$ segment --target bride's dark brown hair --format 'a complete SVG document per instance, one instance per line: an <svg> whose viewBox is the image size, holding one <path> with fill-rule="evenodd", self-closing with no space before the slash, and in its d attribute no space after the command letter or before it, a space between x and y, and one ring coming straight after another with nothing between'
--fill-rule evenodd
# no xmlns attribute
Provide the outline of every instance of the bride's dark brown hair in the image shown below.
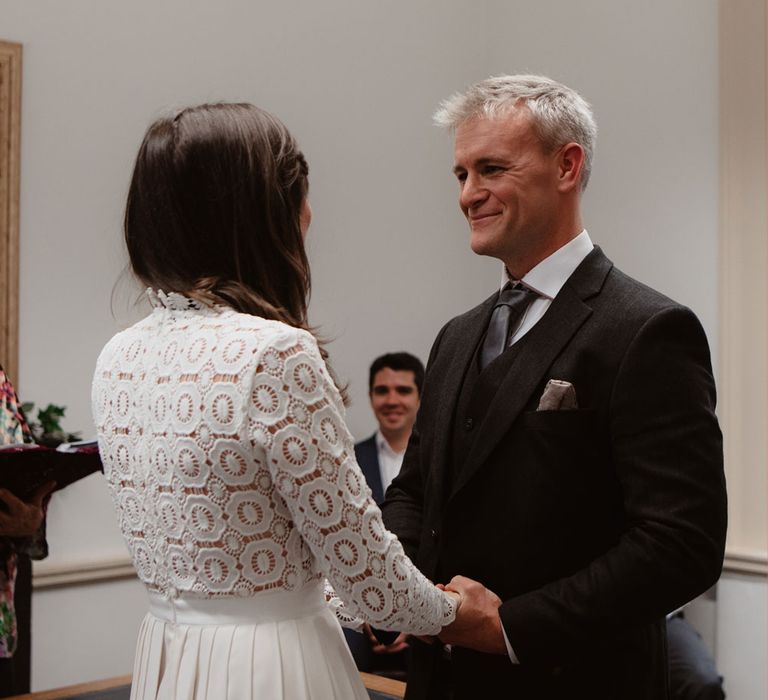
<svg viewBox="0 0 768 700"><path fill-rule="evenodd" d="M308 330L307 307L312 282L300 224L301 213L308 191L308 166L292 135L276 117L251 104L218 103L190 107L155 121L148 129L138 153L129 190L124 221L124 234L133 273L147 286L167 292L176 292L208 304L223 304L238 311L278 321Z"/></svg>

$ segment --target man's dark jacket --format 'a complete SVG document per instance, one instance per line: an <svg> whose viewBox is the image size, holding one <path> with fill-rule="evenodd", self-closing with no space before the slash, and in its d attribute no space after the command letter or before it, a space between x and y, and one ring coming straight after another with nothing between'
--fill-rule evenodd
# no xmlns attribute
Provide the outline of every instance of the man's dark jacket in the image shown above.
<svg viewBox="0 0 768 700"><path fill-rule="evenodd" d="M458 574L477 579L501 597L500 619L520 665L513 665L506 656L486 655L455 647L449 666L441 661L441 645L415 645L407 694L408 699L440 697L437 689L450 673L457 698L660 700L668 697L664 615L698 595L718 580L724 551L726 512L721 435L715 415L715 391L705 333L691 311L621 273L596 247L565 283L543 318L524 337L481 372L473 365L497 295L447 324L438 335L431 353L417 421L400 474L386 494L385 521L427 577L445 583ZM578 404L577 410L537 411L539 400L550 378L572 383Z"/></svg>
<svg viewBox="0 0 768 700"><path fill-rule="evenodd" d="M355 444L355 453L356 459L364 475L368 485L371 489L374 501L379 504L383 501L384 497L376 439L375 433L369 438Z"/></svg>

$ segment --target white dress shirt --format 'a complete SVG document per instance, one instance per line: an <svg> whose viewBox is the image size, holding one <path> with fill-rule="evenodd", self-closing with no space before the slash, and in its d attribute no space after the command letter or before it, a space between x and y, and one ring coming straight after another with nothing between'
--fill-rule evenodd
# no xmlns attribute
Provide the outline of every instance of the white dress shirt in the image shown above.
<svg viewBox="0 0 768 700"><path fill-rule="evenodd" d="M567 280L593 248L593 244L586 230L582 230L580 234L546 258L528 272L519 282L539 295L529 306L510 338L510 344L514 344L528 332L545 314L553 300ZM502 289L508 282L518 282L510 277L508 271L504 267L501 285Z"/></svg>
<svg viewBox="0 0 768 700"><path fill-rule="evenodd" d="M580 234L546 258L528 272L519 282L534 291L539 295L530 305L510 337L510 345L514 344L536 325L549 308L552 302L569 277L592 250L594 246L586 230L582 230ZM520 663L509 641L502 625L502 631L510 660L515 664ZM503 273L502 288L509 282L513 283L517 281L512 279L505 266Z"/></svg>
<svg viewBox="0 0 768 700"><path fill-rule="evenodd" d="M392 481L399 473L401 468L405 452L405 450L398 452L392 448L380 430L377 430L375 435L382 488L384 493Z"/></svg>

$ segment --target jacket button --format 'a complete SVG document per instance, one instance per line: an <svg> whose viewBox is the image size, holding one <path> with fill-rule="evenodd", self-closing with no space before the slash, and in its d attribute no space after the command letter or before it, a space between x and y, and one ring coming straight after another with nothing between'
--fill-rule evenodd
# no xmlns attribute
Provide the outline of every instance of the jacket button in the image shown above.
<svg viewBox="0 0 768 700"><path fill-rule="evenodd" d="M472 418L466 418L464 422L464 427L466 431L470 431L472 430L474 426L474 422Z"/></svg>
<svg viewBox="0 0 768 700"><path fill-rule="evenodd" d="M435 539L437 539L438 534L436 529L431 529L430 533L432 538Z"/></svg>

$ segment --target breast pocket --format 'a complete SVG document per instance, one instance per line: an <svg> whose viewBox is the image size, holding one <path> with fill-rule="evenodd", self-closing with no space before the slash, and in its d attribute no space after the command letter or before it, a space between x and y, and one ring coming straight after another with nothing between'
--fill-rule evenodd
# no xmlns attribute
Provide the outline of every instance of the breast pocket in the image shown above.
<svg viewBox="0 0 768 700"><path fill-rule="evenodd" d="M598 412L594 409L579 409L575 410L534 411L523 414L520 418L521 426L526 430L553 435L575 438L594 436L598 428Z"/></svg>
<svg viewBox="0 0 768 700"><path fill-rule="evenodd" d="M543 482L551 482L552 488L570 490L577 484L585 489L592 482L603 461L602 456L606 441L600 426L598 410L590 409L543 411L528 412L520 416L516 433L518 453L522 459L527 459Z"/></svg>
<svg viewBox="0 0 768 700"><path fill-rule="evenodd" d="M514 486L523 490L530 505L526 506L526 520L536 523L556 540L571 543L587 530L592 516L601 506L596 500L603 490L606 462L605 458L606 436L602 429L599 411L592 409L537 411L522 414L518 419L514 439Z"/></svg>

